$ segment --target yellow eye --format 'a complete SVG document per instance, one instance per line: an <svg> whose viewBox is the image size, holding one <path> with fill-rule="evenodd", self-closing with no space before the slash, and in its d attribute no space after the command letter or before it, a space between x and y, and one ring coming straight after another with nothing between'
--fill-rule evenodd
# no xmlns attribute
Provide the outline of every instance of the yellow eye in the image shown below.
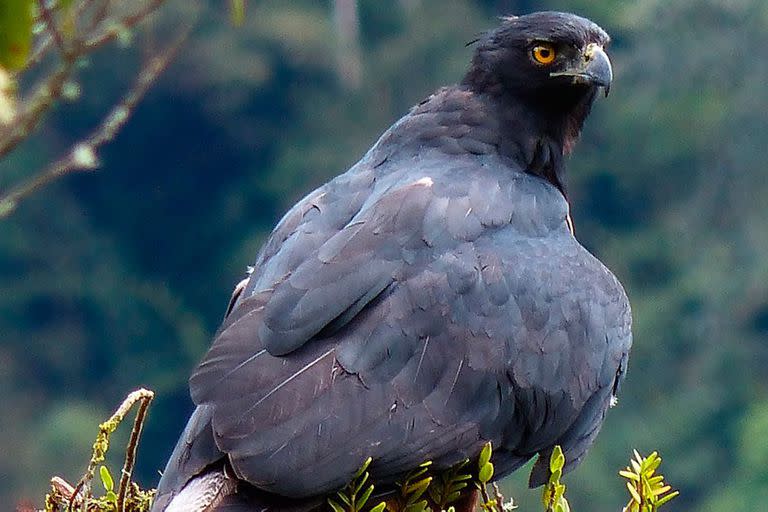
<svg viewBox="0 0 768 512"><path fill-rule="evenodd" d="M555 59L556 55L556 51L553 45L547 44L537 44L532 50L532 57L537 63L546 65L552 63Z"/></svg>

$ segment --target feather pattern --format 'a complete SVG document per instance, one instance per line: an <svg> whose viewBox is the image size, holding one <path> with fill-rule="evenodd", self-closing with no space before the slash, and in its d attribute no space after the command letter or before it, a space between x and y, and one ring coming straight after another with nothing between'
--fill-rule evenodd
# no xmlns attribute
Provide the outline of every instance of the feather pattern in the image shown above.
<svg viewBox="0 0 768 512"><path fill-rule="evenodd" d="M154 510L161 510L191 479L212 470L230 472L240 481L237 492L223 497L216 510L269 510L278 495L307 499L294 505L283 499L278 509L303 508L347 482L368 456L374 458L369 471L385 487L426 459L443 468L476 454L488 440L494 443L496 472L500 477L560 443L571 469L593 442L625 370L631 339L631 315L626 295L616 278L573 237L561 179L566 129L572 122L510 97L512 87L533 87L541 77L508 82L494 66L512 64L519 38L528 37L539 24L549 38L565 34L583 43L608 40L598 26L572 15L540 14L507 19L501 29L480 40L473 66L462 85L441 89L392 126L353 168L303 198L281 220L258 255L249 279L241 285L207 355L190 379L191 394L197 408L165 471ZM545 482L547 465L534 467L531 485ZM586 116L580 95L573 112ZM570 101L571 85L559 101Z"/></svg>

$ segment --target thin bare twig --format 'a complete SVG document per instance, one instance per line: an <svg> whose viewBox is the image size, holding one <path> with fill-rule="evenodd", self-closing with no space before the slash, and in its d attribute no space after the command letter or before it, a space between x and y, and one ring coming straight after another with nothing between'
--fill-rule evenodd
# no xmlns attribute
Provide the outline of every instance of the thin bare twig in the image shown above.
<svg viewBox="0 0 768 512"><path fill-rule="evenodd" d="M129 30L141 22L161 6L166 0L149 0L142 8L131 14L126 16L115 22L110 21L110 26L103 30L100 34L87 38L83 44L84 48L90 51L94 48L99 47L118 38L123 31Z"/></svg>
<svg viewBox="0 0 768 512"><path fill-rule="evenodd" d="M494 495L494 499L496 502L496 510L499 512L505 512L504 507L504 498L501 492L497 483L493 481L492 486Z"/></svg>
<svg viewBox="0 0 768 512"><path fill-rule="evenodd" d="M111 141L125 124L139 102L151 86L170 62L190 32L192 26L187 26L165 50L151 59L141 71L137 80L134 84L94 131L84 139L74 144L69 152L29 179L15 186L0 197L0 218L7 216L14 210L19 201L60 176L73 172L92 170L98 167L97 150L105 143ZM5 153L0 145L0 157Z"/></svg>
<svg viewBox="0 0 768 512"><path fill-rule="evenodd" d="M62 59L58 69L48 76L37 86L31 98L26 103L30 106L20 114L10 133L0 133L0 159L14 150L37 127L43 116L60 97L62 88L73 72L77 59L118 37L120 29L131 29L160 7L167 0L149 0L142 8L114 23L110 28L97 35L85 36L82 41L74 37L66 50L62 52ZM53 42L61 48L65 47L60 32L56 29L51 12L44 7L45 0L39 0L47 28L46 32L32 53L26 69L39 63L50 48ZM78 7L84 9L93 1L85 1Z"/></svg>
<svg viewBox="0 0 768 512"><path fill-rule="evenodd" d="M67 50L63 39L59 31L52 14L47 4L47 0L38 0L38 9L49 33L61 53L66 56Z"/></svg>
<svg viewBox="0 0 768 512"><path fill-rule="evenodd" d="M67 511L72 512L76 500L81 495L84 502L91 497L90 484L94 476L97 464L103 461L109 446L109 437L114 432L136 402L141 402L137 420L140 414L143 422L138 427L138 432L136 432L137 426L135 421L131 436L131 440L137 444L146 412L146 408L154 397L154 392L142 388L131 393L127 397L111 417L99 426L99 432L93 446L93 452L87 468L86 472L74 488L69 501ZM135 444L132 449L129 442L129 449L135 453ZM118 512L123 512L123 508L118 508ZM122 476L120 486L124 485Z"/></svg>
<svg viewBox="0 0 768 512"><path fill-rule="evenodd" d="M43 116L60 96L63 86L71 75L74 69L75 59L69 58L63 60L58 68L35 88L35 92L27 102L28 106L17 118L10 131L7 135L0 131L0 159L16 148L37 127Z"/></svg>
<svg viewBox="0 0 768 512"><path fill-rule="evenodd" d="M127 448L117 495L117 512L124 512L126 494L128 490L135 462L137 448L149 406L154 396L152 392L142 389L134 393L139 393L139 407L134 422Z"/></svg>
<svg viewBox="0 0 768 512"><path fill-rule="evenodd" d="M89 27L89 31L95 30L108 16L109 10L111 6L111 0L100 0L96 7L91 20ZM92 1L88 3L93 3L93 0Z"/></svg>
<svg viewBox="0 0 768 512"><path fill-rule="evenodd" d="M47 32L41 36L39 41L32 51L30 56L27 61L26 68L24 69L28 69L39 64L52 46L53 39Z"/></svg>

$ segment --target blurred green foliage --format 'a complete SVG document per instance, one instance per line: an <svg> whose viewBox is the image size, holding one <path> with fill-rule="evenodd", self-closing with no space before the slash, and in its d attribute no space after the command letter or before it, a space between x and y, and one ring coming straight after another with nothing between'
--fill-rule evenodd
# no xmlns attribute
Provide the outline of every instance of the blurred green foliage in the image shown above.
<svg viewBox="0 0 768 512"><path fill-rule="evenodd" d="M13 70L23 67L26 62L31 47L33 18L33 0L3 0L0 4L0 67Z"/></svg>
<svg viewBox="0 0 768 512"><path fill-rule="evenodd" d="M577 237L621 277L634 307L636 340L619 406L610 411L599 440L578 470L566 476L572 510L611 511L626 498L614 472L631 450L664 452L667 475L682 491L671 507L678 511L751 511L768 499L767 449L768 419L768 234L764 217L768 194L762 150L768 146L768 58L768 3L761 0L548 0L359 0L362 82L358 89L347 88L337 77L337 48L331 2L262 0L249 2L243 27L233 29L220 5L204 4L201 24L177 62L158 83L119 138L103 153L104 169L96 174L72 176L37 194L0 225L0 390L0 503L42 495L53 466L77 479L83 443L90 438L89 424L129 390L144 385L158 392L139 457L138 481L152 487L191 409L185 381L208 345L232 290L274 223L295 200L356 161L384 129L437 86L459 80L472 52L463 43L496 24L495 15L545 9L569 9L594 19L613 35L611 53L616 77L610 98L597 103L570 164L569 186ZM0 182L38 168L85 131L122 89L141 48L115 59L107 50L95 56L83 73L82 101L76 109L63 106L41 133L0 164ZM525 492L525 467L504 483L523 511L540 508L538 493ZM194 7L179 0L165 12L170 17Z"/></svg>

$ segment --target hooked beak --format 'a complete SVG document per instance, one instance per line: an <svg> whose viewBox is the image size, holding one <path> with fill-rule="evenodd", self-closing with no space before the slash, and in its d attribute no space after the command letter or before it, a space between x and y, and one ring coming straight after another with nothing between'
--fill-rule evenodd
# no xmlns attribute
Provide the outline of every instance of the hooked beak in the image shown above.
<svg viewBox="0 0 768 512"><path fill-rule="evenodd" d="M603 88L606 97L608 96L613 76L610 60L602 47L595 43L590 43L584 52L582 59L572 67L563 71L550 73L551 77L563 76L572 78L574 84L585 84L598 86Z"/></svg>

